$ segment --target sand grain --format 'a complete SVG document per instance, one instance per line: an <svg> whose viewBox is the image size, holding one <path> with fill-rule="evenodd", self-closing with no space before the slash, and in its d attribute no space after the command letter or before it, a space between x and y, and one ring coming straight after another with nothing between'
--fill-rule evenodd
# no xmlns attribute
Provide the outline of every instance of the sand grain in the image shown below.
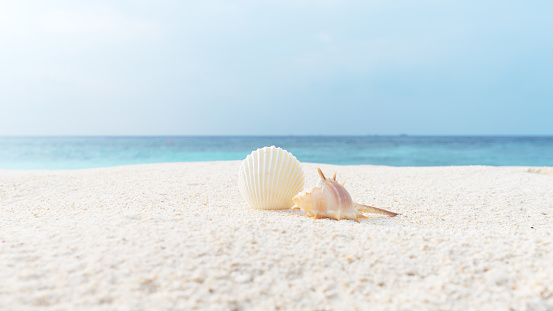
<svg viewBox="0 0 553 311"><path fill-rule="evenodd" d="M299 309L310 310L458 310L553 310L553 176L543 173L551 170L514 167L457 167L401 168L378 166L342 166L303 164L308 186L315 185L319 165L328 174L338 169L338 180L344 180L355 201L393 210L403 215L393 218L373 217L358 224L352 221L312 220L299 211L259 211L249 209L240 197L236 184L239 161L219 162L162 164L68 171L0 171L0 310L250 310Z"/></svg>

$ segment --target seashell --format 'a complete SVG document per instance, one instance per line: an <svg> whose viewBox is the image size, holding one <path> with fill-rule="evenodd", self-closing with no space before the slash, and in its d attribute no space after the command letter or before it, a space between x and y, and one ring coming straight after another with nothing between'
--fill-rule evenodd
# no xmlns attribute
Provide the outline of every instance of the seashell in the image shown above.
<svg viewBox="0 0 553 311"><path fill-rule="evenodd" d="M304 175L299 161L289 152L285 150L272 146L258 149L254 151L243 160L239 170L238 183L239 189L243 198L252 208L259 209L289 209L294 205L292 198L303 189L304 183Z"/></svg>
<svg viewBox="0 0 553 311"><path fill-rule="evenodd" d="M320 168L317 169L321 178L317 186L309 190L297 194L293 199L295 205L291 208L303 210L310 217L315 219L320 218L329 218L338 220L345 219L353 220L359 222L358 219L367 219L361 212L368 212L380 214L392 217L399 214L390 211L353 202L349 193L344 187L345 182L340 185L336 180L336 172L332 179L326 178Z"/></svg>

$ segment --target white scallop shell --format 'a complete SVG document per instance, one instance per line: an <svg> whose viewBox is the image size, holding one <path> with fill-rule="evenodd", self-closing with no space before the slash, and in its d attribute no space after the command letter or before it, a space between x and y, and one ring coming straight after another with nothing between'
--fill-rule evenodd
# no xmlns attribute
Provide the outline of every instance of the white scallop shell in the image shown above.
<svg viewBox="0 0 553 311"><path fill-rule="evenodd" d="M294 204L292 198L302 190L304 185L304 175L299 161L290 152L274 146L257 149L244 159L239 170L238 183L240 192L245 201L253 208L258 209L290 209Z"/></svg>

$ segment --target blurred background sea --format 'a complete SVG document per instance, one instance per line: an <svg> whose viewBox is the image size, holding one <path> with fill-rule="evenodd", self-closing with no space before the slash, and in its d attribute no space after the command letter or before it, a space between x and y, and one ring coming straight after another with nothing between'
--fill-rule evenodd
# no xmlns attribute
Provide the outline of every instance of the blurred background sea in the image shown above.
<svg viewBox="0 0 553 311"><path fill-rule="evenodd" d="M553 137L496 137L474 136L470 137L454 136L353 136L349 137L331 136L286 136L258 137L254 136L234 137L223 136L213 137L202 136L198 137L185 136L163 137L136 137L0 137L0 169L78 169L152 163L242 160L252 151L261 147L274 145L290 151L302 162L308 162L347 165L358 165L363 164L397 166L450 166L473 165L510 166L553 166Z"/></svg>

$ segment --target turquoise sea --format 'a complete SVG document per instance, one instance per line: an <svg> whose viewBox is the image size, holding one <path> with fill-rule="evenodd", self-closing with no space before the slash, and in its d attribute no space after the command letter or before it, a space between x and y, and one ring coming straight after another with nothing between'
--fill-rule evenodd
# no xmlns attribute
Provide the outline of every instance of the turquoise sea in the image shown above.
<svg viewBox="0 0 553 311"><path fill-rule="evenodd" d="M553 137L503 137L419 136L354 136L350 137L324 136L303 137L299 136L252 137L200 137L177 136L173 137L0 137L0 169L79 169L150 163L240 160L245 158L251 151L261 147L274 145L292 152L300 161L346 165L370 164L375 165L404 166L449 166L472 165L511 166L553 166Z"/></svg>

